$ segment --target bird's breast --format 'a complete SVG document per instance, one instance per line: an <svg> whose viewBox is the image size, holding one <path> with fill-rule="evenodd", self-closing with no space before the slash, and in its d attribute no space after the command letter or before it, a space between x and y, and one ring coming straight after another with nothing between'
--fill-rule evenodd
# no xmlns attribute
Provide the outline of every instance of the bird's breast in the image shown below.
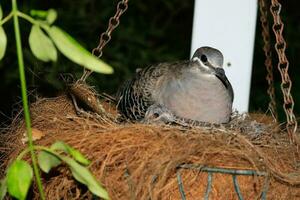
<svg viewBox="0 0 300 200"><path fill-rule="evenodd" d="M175 115L189 119L206 122L217 123L224 123L228 122L230 118L232 102L228 91L223 84L218 78L213 75L204 74L206 75L194 75L186 77L182 77L181 79L171 79L162 83L155 97L159 103L164 105L172 111Z"/></svg>

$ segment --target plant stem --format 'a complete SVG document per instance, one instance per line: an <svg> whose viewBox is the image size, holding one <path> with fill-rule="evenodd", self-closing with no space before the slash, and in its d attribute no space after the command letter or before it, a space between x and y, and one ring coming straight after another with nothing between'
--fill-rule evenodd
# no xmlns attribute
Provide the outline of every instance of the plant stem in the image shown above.
<svg viewBox="0 0 300 200"><path fill-rule="evenodd" d="M31 122L30 117L26 87L26 83L24 65L22 48L19 24L17 13L18 13L17 4L16 0L12 0L12 5L13 15L14 25L16 44L18 61L20 78L22 97L22 98L25 120L27 131L27 136L29 140L29 148L30 150L34 173L36 178L36 181L40 195L41 199L45 200L45 196L43 190L40 176L37 164L37 160L34 151L33 143L32 138Z"/></svg>
<svg viewBox="0 0 300 200"><path fill-rule="evenodd" d="M28 15L17 10L15 11L11 11L6 17L1 20L0 21L0 26L1 26L9 20L15 15L16 15L28 21L33 24L35 24L39 23L39 22L35 20L35 19Z"/></svg>
<svg viewBox="0 0 300 200"><path fill-rule="evenodd" d="M48 152L56 156L58 156L60 155L53 150L49 148L44 146L40 146L34 145L33 148L34 146L34 150L41 150L39 151L43 150ZM27 147L27 148L22 151L17 157L16 159L19 160L23 159L23 158L26 154L30 152L30 148Z"/></svg>
<svg viewBox="0 0 300 200"><path fill-rule="evenodd" d="M0 21L0 26L1 26L5 23L10 19L13 17L13 12L10 12L9 15L8 15Z"/></svg>
<svg viewBox="0 0 300 200"><path fill-rule="evenodd" d="M19 11L17 11L17 15L22 18L28 21L33 24L37 24L37 21L33 18L26 14Z"/></svg>
<svg viewBox="0 0 300 200"><path fill-rule="evenodd" d="M23 159L24 156L29 152L30 152L30 150L28 147L22 151L17 157L16 159L19 160ZM34 147L35 147L35 146L34 145Z"/></svg>

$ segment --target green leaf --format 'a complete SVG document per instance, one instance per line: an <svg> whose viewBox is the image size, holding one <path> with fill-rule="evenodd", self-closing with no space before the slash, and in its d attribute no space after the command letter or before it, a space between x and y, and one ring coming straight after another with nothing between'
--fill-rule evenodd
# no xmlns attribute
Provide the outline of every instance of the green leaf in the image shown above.
<svg viewBox="0 0 300 200"><path fill-rule="evenodd" d="M47 10L49 11L41 10L32 10L30 11L30 15L34 17L37 17L43 20L47 20L46 21L48 24L52 24L57 18L57 14L56 10L52 9Z"/></svg>
<svg viewBox="0 0 300 200"><path fill-rule="evenodd" d="M48 173L52 168L57 166L61 164L61 160L56 156L50 153L45 151L41 151L38 155L38 163L41 169L46 173Z"/></svg>
<svg viewBox="0 0 300 200"><path fill-rule="evenodd" d="M29 36L29 42L30 48L33 54L39 59L45 62L50 61L56 61L57 59L57 51L53 43L40 28L38 25L33 25Z"/></svg>
<svg viewBox="0 0 300 200"><path fill-rule="evenodd" d="M0 60L4 57L6 49L7 43L7 38L3 28L2 27L1 25L0 28Z"/></svg>
<svg viewBox="0 0 300 200"><path fill-rule="evenodd" d="M32 9L31 11L30 9L30 14L32 17L36 17L44 19L47 17L48 13L48 11L42 10L36 10Z"/></svg>
<svg viewBox="0 0 300 200"><path fill-rule="evenodd" d="M55 26L53 26L48 28L44 27L46 31L48 31L49 36L50 36L61 53L66 56L66 57L72 61L93 71L106 74L110 74L114 72L113 71L112 67L102 61L95 56L94 56L85 49L76 41L69 35L61 29Z"/></svg>
<svg viewBox="0 0 300 200"><path fill-rule="evenodd" d="M2 19L3 15L3 13L1 5L0 6L0 21Z"/></svg>
<svg viewBox="0 0 300 200"><path fill-rule="evenodd" d="M83 184L87 186L90 191L97 196L104 199L109 199L109 196L107 192L100 184L91 173L87 168L81 165L72 159L68 157L62 156L63 161L69 166L73 175L76 180Z"/></svg>
<svg viewBox="0 0 300 200"><path fill-rule="evenodd" d="M30 186L32 181L33 173L31 166L26 162L22 160L15 160L8 169L7 174L7 188L10 195L20 200L24 200L26 197Z"/></svg>
<svg viewBox="0 0 300 200"><path fill-rule="evenodd" d="M1 180L0 183L0 200L3 200L7 192L7 188L6 179L5 178Z"/></svg>
<svg viewBox="0 0 300 200"><path fill-rule="evenodd" d="M83 155L77 150L73 148L65 143L61 141L56 141L50 148L53 150L61 150L67 153L72 156L75 160L84 165L89 165L90 163L91 162L87 159L86 159L84 155Z"/></svg>
<svg viewBox="0 0 300 200"><path fill-rule="evenodd" d="M67 153L68 153L68 147L66 146L69 146L65 143L61 141L56 141L55 143L51 145L50 149L55 150L61 150Z"/></svg>
<svg viewBox="0 0 300 200"><path fill-rule="evenodd" d="M48 12L48 16L47 14L46 21L50 24L52 24L57 18L57 14L56 10L52 9L49 9Z"/></svg>

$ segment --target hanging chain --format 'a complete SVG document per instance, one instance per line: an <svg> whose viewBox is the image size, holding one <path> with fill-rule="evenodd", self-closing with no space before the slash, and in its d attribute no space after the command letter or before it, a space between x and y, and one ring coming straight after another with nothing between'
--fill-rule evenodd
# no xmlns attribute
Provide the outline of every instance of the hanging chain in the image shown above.
<svg viewBox="0 0 300 200"><path fill-rule="evenodd" d="M265 54L265 62L264 62L267 72L266 79L268 83L268 87L267 92L270 98L270 101L268 106L271 113L275 118L277 122L278 115L277 117L277 115L276 102L274 84L273 71L272 58L272 54L270 42L270 32L268 18L268 9L267 5L266 0L259 0L260 15L260 19L262 28L262 35L264 43L263 49Z"/></svg>
<svg viewBox="0 0 300 200"><path fill-rule="evenodd" d="M286 114L287 120L287 126L286 124L287 131L291 140L294 141L294 133L296 132L297 128L297 121L295 116L293 112L294 106L294 101L291 92L292 82L288 74L289 62L285 54L286 44L282 34L283 33L284 25L281 19L280 15L281 9L281 4L277 1L279 0L271 0L271 4L270 9L273 16L274 21L273 28L272 26L276 39L276 41L275 48L278 55L279 62L278 63L278 68L280 72L282 80L281 86L282 94L283 92L284 102L283 107Z"/></svg>
<svg viewBox="0 0 300 200"><path fill-rule="evenodd" d="M98 57L99 58L101 57L103 53L103 49L107 43L111 40L111 34L114 29L118 26L120 22L120 18L123 13L127 10L128 6L128 0L121 0L117 5L117 10L114 16L109 19L109 23L106 31L102 33L100 37L100 41L97 47L92 50L92 54ZM84 72L80 80L81 81L85 82L85 81L92 72L92 71L85 68L84 67Z"/></svg>

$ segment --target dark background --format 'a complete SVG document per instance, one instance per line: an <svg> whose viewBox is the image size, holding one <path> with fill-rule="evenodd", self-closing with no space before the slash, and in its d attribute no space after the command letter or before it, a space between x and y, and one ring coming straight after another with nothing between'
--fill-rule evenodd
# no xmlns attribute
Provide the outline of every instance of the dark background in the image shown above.
<svg viewBox="0 0 300 200"><path fill-rule="evenodd" d="M113 32L111 41L105 49L102 59L114 67L115 73L111 75L94 74L87 80L90 84L96 86L97 91L104 91L108 93L114 93L118 87L124 80L129 78L136 68L159 62L189 59L194 1L190 0L154 1L148 1L129 0L129 10L121 18L120 26ZM27 13L32 9L44 9L55 8L58 12L58 18L55 24L64 29L89 50L97 46L100 33L106 29L109 17L113 15L118 1L82 0L65 0L49 1L28 0L19 2L19 9ZM48 97L57 95L65 89L65 84L62 77L71 74L76 79L82 75L82 68L72 63L60 54L58 62L54 63L43 63L34 58L28 47L28 36L31 26L28 22L21 19L21 29L27 80L31 101L37 96ZM4 28L8 37L8 47L5 57L0 63L0 95L0 117L2 125L8 124L10 120L20 108L20 87L12 20L5 24ZM295 102L295 111L299 117L300 111L300 23L299 1L282 1L282 18L285 25L284 36L288 43L287 56L290 62L290 75L293 82L292 92ZM255 45L250 103L250 111L266 111L269 99L266 92L267 86L265 79L266 71L264 65L264 54L262 48L261 28L258 16ZM278 106L281 120L284 120L284 114L281 106L282 102L280 87L280 76L277 69L277 58L275 50L272 57L275 69L275 82ZM2 0L1 4L5 15L11 10L10 0Z"/></svg>

